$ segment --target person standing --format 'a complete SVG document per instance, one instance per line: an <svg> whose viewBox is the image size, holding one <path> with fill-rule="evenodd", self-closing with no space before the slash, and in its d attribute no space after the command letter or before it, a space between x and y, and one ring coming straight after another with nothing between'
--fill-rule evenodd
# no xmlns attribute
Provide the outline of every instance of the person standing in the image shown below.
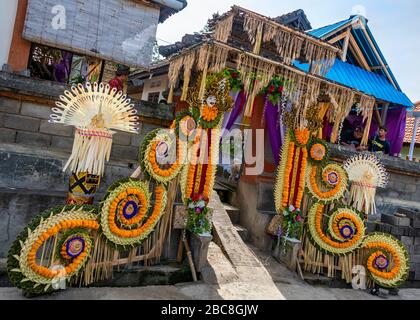
<svg viewBox="0 0 420 320"><path fill-rule="evenodd" d="M387 141L386 136L387 138L388 129L384 127L380 127L378 135L372 140L370 145L370 149L369 151L376 153L381 153L386 155L390 155L391 150L391 146L389 141Z"/></svg>
<svg viewBox="0 0 420 320"><path fill-rule="evenodd" d="M130 69L129 67L120 65L117 70L116 72L116 76L112 79L109 82L109 84L111 89L116 88L117 92L122 91L124 91L124 85L127 81L130 73Z"/></svg>

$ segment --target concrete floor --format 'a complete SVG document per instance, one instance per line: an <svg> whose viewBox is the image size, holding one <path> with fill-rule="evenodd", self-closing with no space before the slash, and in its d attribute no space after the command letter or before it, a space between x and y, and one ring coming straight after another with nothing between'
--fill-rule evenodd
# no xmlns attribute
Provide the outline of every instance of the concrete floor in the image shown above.
<svg viewBox="0 0 420 320"><path fill-rule="evenodd" d="M46 296L35 298L41 300L265 300L269 299L280 300L385 300L420 300L420 289L401 289L398 296L385 296L381 298L373 296L366 292L347 289L336 289L319 286L312 286L302 280L295 274L291 272L284 266L265 253L249 245L250 249L261 262L268 272L276 288L275 290L271 283L265 282L260 283L256 282L236 281L214 285L207 284L203 282L180 284L173 286L155 286L132 288L73 288ZM25 300L20 290L13 288L0 288L0 300Z"/></svg>

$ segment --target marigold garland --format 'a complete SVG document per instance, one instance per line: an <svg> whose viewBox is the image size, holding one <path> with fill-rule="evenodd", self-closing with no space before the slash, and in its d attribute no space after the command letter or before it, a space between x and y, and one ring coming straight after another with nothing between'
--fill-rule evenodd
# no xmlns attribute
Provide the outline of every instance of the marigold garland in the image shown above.
<svg viewBox="0 0 420 320"><path fill-rule="evenodd" d="M280 163L277 169L276 176L275 186L274 191L274 200L277 213L281 214L284 208L283 206L283 193L285 185L285 180L286 176L285 173L286 169L289 159L288 157L289 153L291 138L290 134L288 133L285 138L284 143L280 152Z"/></svg>
<svg viewBox="0 0 420 320"><path fill-rule="evenodd" d="M281 206L282 208L286 208L287 207L289 203L290 187L290 181L291 175L293 168L293 164L295 149L295 143L290 141L289 145L287 157L287 163L285 167L283 183L283 189Z"/></svg>
<svg viewBox="0 0 420 320"><path fill-rule="evenodd" d="M99 229L99 224L97 221L97 208L93 206L64 206L50 209L42 213L31 222L26 230L21 233L12 245L8 257L8 272L9 278L15 286L33 294L40 294L51 291L54 278L60 274L60 271L54 271L37 263L37 252L46 241L54 236L58 236L62 231L71 230L81 230L85 233ZM88 261L91 247L88 241L84 251L66 266L65 280L68 280L77 275L86 263Z"/></svg>
<svg viewBox="0 0 420 320"><path fill-rule="evenodd" d="M406 248L401 242L390 235L382 233L374 233L367 236L364 241L362 247L369 250L366 260L366 266L370 275L374 282L381 286L388 288L394 288L399 286L407 280L410 267L409 254ZM387 264L382 271L375 263L376 259L380 256L382 256L386 259L388 259Z"/></svg>
<svg viewBox="0 0 420 320"><path fill-rule="evenodd" d="M295 205L296 208L301 208L302 202L303 197L306 185L306 170L308 162L307 160L308 158L308 152L306 148L303 148L302 150L303 156L302 154L301 168L299 174L299 181L297 195Z"/></svg>

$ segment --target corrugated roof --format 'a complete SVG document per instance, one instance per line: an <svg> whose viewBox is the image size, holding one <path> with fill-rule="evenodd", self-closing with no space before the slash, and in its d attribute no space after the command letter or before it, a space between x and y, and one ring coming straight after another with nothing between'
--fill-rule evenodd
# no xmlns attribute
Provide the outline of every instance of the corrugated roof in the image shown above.
<svg viewBox="0 0 420 320"><path fill-rule="evenodd" d="M413 104L407 96L393 87L391 83L383 76L363 69L348 63L342 61L337 58L334 64L330 71L326 74L325 78L347 86L370 95L374 96L378 99L398 105L408 107L413 107ZM309 64L302 64L295 61L295 66L308 73L309 68Z"/></svg>
<svg viewBox="0 0 420 320"><path fill-rule="evenodd" d="M320 38L321 38L330 33L336 30L352 21L352 18L350 18L336 23L319 28L308 31L307 33L315 37Z"/></svg>

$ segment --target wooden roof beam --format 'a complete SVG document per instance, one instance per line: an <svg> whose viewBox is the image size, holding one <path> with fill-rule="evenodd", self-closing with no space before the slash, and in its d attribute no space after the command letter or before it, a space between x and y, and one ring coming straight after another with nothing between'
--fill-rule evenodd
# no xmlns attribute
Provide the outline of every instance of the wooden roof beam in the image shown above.
<svg viewBox="0 0 420 320"><path fill-rule="evenodd" d="M361 23L360 22L361 28L373 50L377 58L381 65L389 80L394 87L394 88L398 90L398 87L390 74L381 56L377 50L376 51L376 47L373 42L371 38L367 32L366 27Z"/></svg>
<svg viewBox="0 0 420 320"><path fill-rule="evenodd" d="M362 52L358 46L356 41L352 35L351 34L349 39L352 52L354 53L358 61L361 65L364 68L369 71L371 71L371 69L369 65Z"/></svg>

